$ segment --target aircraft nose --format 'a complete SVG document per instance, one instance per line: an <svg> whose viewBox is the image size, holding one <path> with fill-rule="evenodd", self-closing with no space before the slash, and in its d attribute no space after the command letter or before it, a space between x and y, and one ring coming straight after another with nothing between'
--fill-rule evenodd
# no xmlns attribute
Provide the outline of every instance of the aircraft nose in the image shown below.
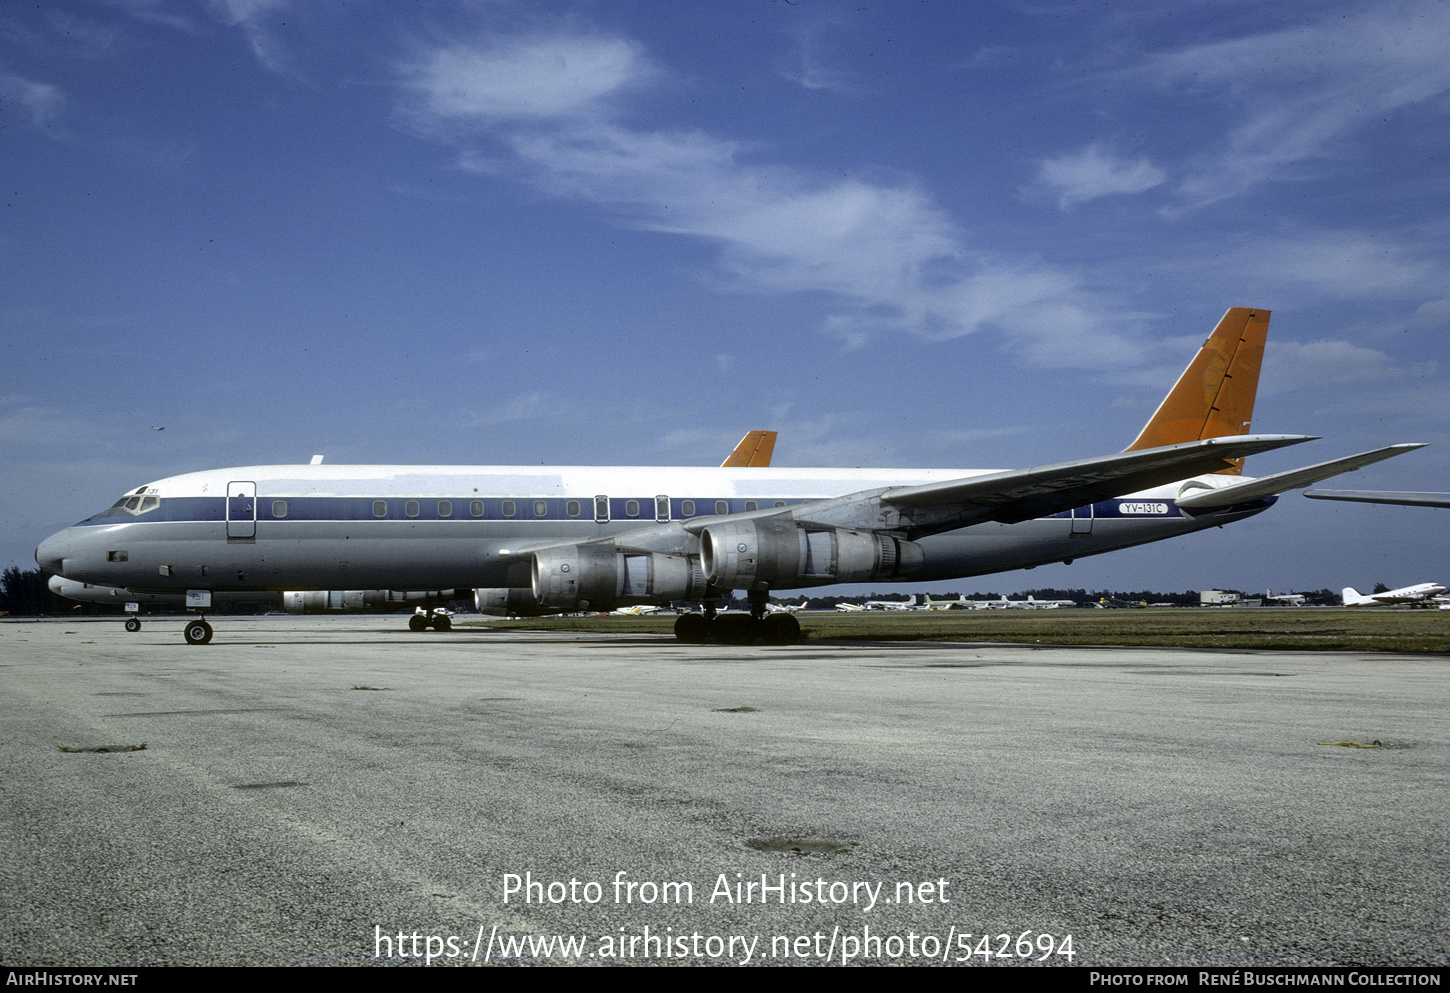
<svg viewBox="0 0 1450 993"><path fill-rule="evenodd" d="M62 531L44 540L38 547L35 553L35 559L40 568L55 575L64 575L65 569L65 558L70 549L70 542L68 532Z"/></svg>

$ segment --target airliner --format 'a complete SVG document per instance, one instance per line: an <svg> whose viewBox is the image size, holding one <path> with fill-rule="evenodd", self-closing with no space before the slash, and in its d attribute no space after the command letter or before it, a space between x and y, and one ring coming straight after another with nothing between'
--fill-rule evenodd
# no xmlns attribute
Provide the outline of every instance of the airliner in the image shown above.
<svg viewBox="0 0 1450 993"><path fill-rule="evenodd" d="M1444 600L1439 595L1446 592L1446 587L1438 583L1429 582L1389 591L1364 595L1351 587L1347 587L1342 590L1343 605L1347 607L1376 606L1399 604L1422 605L1439 604Z"/></svg>
<svg viewBox="0 0 1450 993"><path fill-rule="evenodd" d="M251 592L386 588L411 590L492 589L546 613L701 600L706 610L679 616L674 633L684 642L790 643L800 636L794 615L766 613L770 592L860 582L932 582L1061 562L1223 525L1261 513L1283 493L1423 446L1400 444L1256 479L1241 476L1244 457L1312 440L1313 436L1248 434L1270 312L1231 307L1134 442L1119 453L1018 470L270 465L192 472L141 485L104 510L42 541L35 558L43 569L64 579L157 594L181 594L203 615L183 627L187 643L206 644L214 634L204 615L214 595ZM746 590L750 614L715 616L714 602L737 588Z"/></svg>

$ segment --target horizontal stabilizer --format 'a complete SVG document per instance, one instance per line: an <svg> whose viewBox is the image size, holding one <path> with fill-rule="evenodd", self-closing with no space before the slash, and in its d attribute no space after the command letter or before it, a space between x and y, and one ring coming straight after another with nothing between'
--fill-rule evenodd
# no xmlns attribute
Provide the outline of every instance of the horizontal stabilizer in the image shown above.
<svg viewBox="0 0 1450 993"><path fill-rule="evenodd" d="M982 518L1009 523L1030 519L1202 474L1219 472L1234 459L1307 441L1315 437L1298 435L1244 435L1211 439L1026 469L892 489L881 495L884 503L909 506L936 506L979 505Z"/></svg>
<svg viewBox="0 0 1450 993"><path fill-rule="evenodd" d="M1424 444L1409 443L1395 445L1311 466L1246 481L1225 487L1197 492L1179 498L1175 501L1180 509L1197 510L1221 508L1307 486L1315 482L1420 448Z"/></svg>
<svg viewBox="0 0 1450 993"><path fill-rule="evenodd" d="M1438 492L1387 492L1344 490L1306 490L1304 496L1315 499L1372 503L1393 505L1450 508L1450 493Z"/></svg>

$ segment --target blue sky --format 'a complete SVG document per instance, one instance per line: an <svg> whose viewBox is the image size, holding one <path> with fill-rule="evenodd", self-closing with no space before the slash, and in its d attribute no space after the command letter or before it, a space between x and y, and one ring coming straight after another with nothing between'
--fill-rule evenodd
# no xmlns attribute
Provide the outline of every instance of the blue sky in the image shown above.
<svg viewBox="0 0 1450 993"><path fill-rule="evenodd" d="M511 464L715 464L747 428L780 430L776 465L1017 467L1114 452L1128 444L1226 307L1245 304L1274 311L1254 428L1325 439L1250 461L1259 475L1399 441L1445 443L1450 420L1445 344L1450 309L1450 3L782 2L329 2L325 0L108 0L10 5L0 12L0 256L4 256L0 387L0 563L29 567L36 542L151 478L225 465L307 461ZM1320 503L1290 493L1270 512L1231 529L1058 567L964 582L964 587L1295 588L1443 580L1448 516L1434 511ZM1450 446L1440 444L1334 482L1367 489L1450 489Z"/></svg>

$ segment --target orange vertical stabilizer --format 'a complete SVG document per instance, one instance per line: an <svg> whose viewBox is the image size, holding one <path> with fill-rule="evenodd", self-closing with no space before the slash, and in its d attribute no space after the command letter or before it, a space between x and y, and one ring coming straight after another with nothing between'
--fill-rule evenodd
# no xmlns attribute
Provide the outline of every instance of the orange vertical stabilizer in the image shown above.
<svg viewBox="0 0 1450 993"><path fill-rule="evenodd" d="M778 432L772 431L753 430L747 433L723 463L721 467L770 467L773 450Z"/></svg>
<svg viewBox="0 0 1450 993"><path fill-rule="evenodd" d="M1250 430L1270 310L1237 307L1230 308L1135 441L1125 451L1137 450L1220 437L1247 434ZM1241 474L1243 459L1237 459L1220 473Z"/></svg>

